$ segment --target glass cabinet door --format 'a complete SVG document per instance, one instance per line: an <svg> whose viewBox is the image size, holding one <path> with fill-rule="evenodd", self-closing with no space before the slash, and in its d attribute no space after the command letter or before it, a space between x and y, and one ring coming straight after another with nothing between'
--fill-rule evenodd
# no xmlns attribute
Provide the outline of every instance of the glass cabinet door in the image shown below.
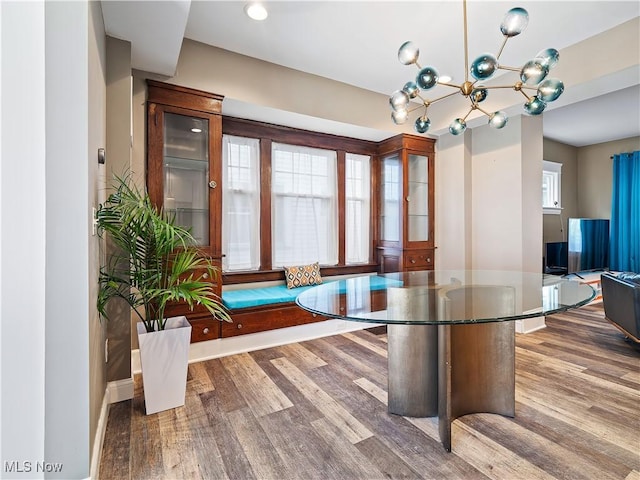
<svg viewBox="0 0 640 480"><path fill-rule="evenodd" d="M407 214L407 233L409 242L424 241L429 241L429 186L428 157L420 155L409 154L408 159L408 168L407 175L408 179Z"/></svg>
<svg viewBox="0 0 640 480"><path fill-rule="evenodd" d="M163 205L166 212L174 215L177 224L190 229L197 245L209 245L209 162L209 121L205 118L189 116L166 112L164 116L163 181L164 179Z"/></svg>
<svg viewBox="0 0 640 480"><path fill-rule="evenodd" d="M398 242L400 238L401 193L402 191L401 164L399 154L394 155L383 159L381 175L381 191L380 234L381 240L391 242Z"/></svg>

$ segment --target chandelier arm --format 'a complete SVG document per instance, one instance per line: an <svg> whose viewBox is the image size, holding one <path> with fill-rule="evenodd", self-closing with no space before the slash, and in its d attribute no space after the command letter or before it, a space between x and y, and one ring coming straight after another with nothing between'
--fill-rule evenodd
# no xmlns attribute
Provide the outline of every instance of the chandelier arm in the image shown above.
<svg viewBox="0 0 640 480"><path fill-rule="evenodd" d="M426 114L427 105L425 104L421 104L423 105L417 105L414 107L410 109L407 109L407 114L413 113L415 111L419 109L424 107L425 108L425 112Z"/></svg>
<svg viewBox="0 0 640 480"><path fill-rule="evenodd" d="M420 64L419 64L417 60L414 63L419 70L423 69L422 68Z"/></svg>
<svg viewBox="0 0 640 480"><path fill-rule="evenodd" d="M526 91L521 90L520 91L525 97L528 101L531 101L531 97L524 92Z"/></svg>
<svg viewBox="0 0 640 480"><path fill-rule="evenodd" d="M455 95L459 93L459 91L455 91L448 94L442 96L430 101L429 103L431 104L448 97Z"/></svg>
<svg viewBox="0 0 640 480"><path fill-rule="evenodd" d="M465 82L469 81L469 68L468 53L467 24L467 11L466 0L463 0L463 14L464 36L464 48L465 70Z"/></svg>
<svg viewBox="0 0 640 480"><path fill-rule="evenodd" d="M509 37L505 35L504 38L504 40L496 56L496 59L499 59L509 38Z"/></svg>
<svg viewBox="0 0 640 480"><path fill-rule="evenodd" d="M418 93L417 96L423 103L426 109L431 103L431 101L426 98L422 96Z"/></svg>
<svg viewBox="0 0 640 480"><path fill-rule="evenodd" d="M497 68L499 69L511 71L519 72L523 69L522 68L506 66L502 65L498 65Z"/></svg>
<svg viewBox="0 0 640 480"><path fill-rule="evenodd" d="M482 86L483 89L500 89L504 88L515 89L515 85L501 85L499 86ZM524 88L523 86L522 88Z"/></svg>
<svg viewBox="0 0 640 480"><path fill-rule="evenodd" d="M458 89L461 89L462 87L463 86L444 82L437 82L438 85L446 86L451 87Z"/></svg>
<svg viewBox="0 0 640 480"><path fill-rule="evenodd" d="M476 104L475 105L476 109L480 111L484 114L490 118L491 118L491 114L490 114Z"/></svg>
<svg viewBox="0 0 640 480"><path fill-rule="evenodd" d="M478 108L476 103L475 105L474 103L475 107L472 105L472 106L467 113L462 119L462 121L466 121L467 117L471 114L471 112L476 108Z"/></svg>

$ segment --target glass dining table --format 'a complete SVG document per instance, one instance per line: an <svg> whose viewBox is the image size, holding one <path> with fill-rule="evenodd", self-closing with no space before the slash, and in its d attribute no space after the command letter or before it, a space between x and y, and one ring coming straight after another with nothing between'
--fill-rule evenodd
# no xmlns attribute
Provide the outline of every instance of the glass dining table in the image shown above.
<svg viewBox="0 0 640 480"><path fill-rule="evenodd" d="M351 321L387 325L388 343L388 413L412 417L438 417L440 439L446 451L451 451L451 424L456 418L473 413L492 413L515 417L515 321L543 316L584 305L595 297L595 291L591 286L561 277L530 272L475 270L427 270L377 275L365 275L324 283L302 292L295 302L304 309L323 316Z"/></svg>

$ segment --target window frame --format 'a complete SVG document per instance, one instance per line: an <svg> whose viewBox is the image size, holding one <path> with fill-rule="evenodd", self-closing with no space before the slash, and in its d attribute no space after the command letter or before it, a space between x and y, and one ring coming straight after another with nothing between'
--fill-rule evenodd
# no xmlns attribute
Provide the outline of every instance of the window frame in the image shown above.
<svg viewBox="0 0 640 480"><path fill-rule="evenodd" d="M349 152L345 154L345 187L344 191L345 199L345 265L356 265L367 263L370 259L349 262L349 224L355 224L355 219L348 219L350 210L349 203L352 202L359 204L362 212L366 212L366 215L369 219L368 223L371 225L371 205L372 201L371 182L373 163L373 157L369 155L369 162L368 166L364 166L364 161L367 155L356 154ZM361 171L367 170L360 180L355 171L349 172L349 162L355 167L359 162L363 164ZM371 234L370 229L366 232L361 228L358 230L366 237L365 241L359 242L361 246L365 244L369 244L369 256L371 256ZM368 175L370 181L367 186L364 178ZM360 194L358 194L358 183L361 189ZM355 191L351 191L349 187L350 183L352 187Z"/></svg>
<svg viewBox="0 0 640 480"><path fill-rule="evenodd" d="M320 265L327 266L337 265L339 247L337 238L331 231L338 228L338 202L337 155L335 150L312 148L276 142L272 142L272 161L280 155L282 163L278 169L278 162L272 163L272 180L282 176L288 177L286 181L281 181L277 189L272 188L272 238L276 241L279 237L283 245L275 245L272 241L272 265L276 268L292 265L310 264L319 261ZM310 201L314 206L310 209L321 214L313 216L316 234L305 237L308 233L294 227L295 232L291 232L291 217L286 219L278 205L284 209L291 199L295 199L293 203L299 206L299 202L308 207ZM318 245L319 250L305 258L284 260L289 254L297 250L297 255L305 257L299 250L313 242L318 234L319 244L323 244L324 248ZM285 156L290 160L290 169L285 168ZM274 221L281 222L280 227L273 228ZM316 169L321 164L316 162L323 162L325 168ZM305 163L310 168L305 172ZM320 240L324 231L324 241Z"/></svg>
<svg viewBox="0 0 640 480"><path fill-rule="evenodd" d="M543 185L545 175L552 178L552 189L555 190L551 194L555 206L545 206L544 201L544 196L542 199L543 214L561 214L562 208L561 194L562 178L562 163L545 160L543 160L542 183Z"/></svg>
<svg viewBox="0 0 640 480"><path fill-rule="evenodd" d="M225 250L229 248L231 243L226 226L230 220L227 216L228 214L228 202L234 195L241 195L247 197L250 202L259 201L260 197L260 166L259 153L260 147L258 139L228 135L222 135L223 146L222 151L222 217L221 221L222 227L222 249ZM248 188L232 188L229 184L229 165L224 159L230 160L227 157L227 149L225 143L226 138L230 144L248 148L250 154L255 153L255 157L250 155L248 165L249 174L255 174L256 178L250 179L247 183ZM259 263L260 255L260 244L256 252L249 248L250 267L245 269L235 268L228 271L230 252L226 251L222 261L222 265L223 271L229 272L242 271L257 271L260 267ZM251 222L250 231L260 230L260 213L258 209L257 218L250 217L258 224ZM241 165L234 165L233 168L238 169L243 168ZM257 267L253 266L256 260Z"/></svg>
<svg viewBox="0 0 640 480"><path fill-rule="evenodd" d="M321 266L322 276L350 274L372 273L377 271L376 251L377 239L377 206L374 195L370 195L369 222L369 259L367 263L353 264L346 264L346 209L346 153L365 155L370 156L370 192L377 192L377 150L378 146L376 142L304 130L227 116L223 116L222 134L259 139L260 146L260 269L251 271L222 272L223 284L231 284L277 280L282 280L284 276L283 269L272 267L272 219L271 164L272 142L335 151L337 156L338 214L338 264L333 266Z"/></svg>

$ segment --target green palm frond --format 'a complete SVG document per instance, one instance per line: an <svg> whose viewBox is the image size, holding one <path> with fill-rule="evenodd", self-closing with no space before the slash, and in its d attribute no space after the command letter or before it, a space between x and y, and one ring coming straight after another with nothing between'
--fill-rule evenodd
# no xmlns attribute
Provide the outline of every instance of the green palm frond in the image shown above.
<svg viewBox="0 0 640 480"><path fill-rule="evenodd" d="M148 195L133 184L129 176L116 177L115 190L97 212L98 233L109 238L121 253L114 253L99 274L99 290L97 306L101 318L107 318L107 306L112 299L117 298L126 302L137 314L140 307L144 309L143 319L147 331L163 329L165 323L164 312L168 302L183 301L192 309L200 304L218 319L230 321L229 314L216 294L211 282L216 280L219 274L218 269L194 247L195 242L189 230L175 224L174 218L155 208Z"/></svg>

